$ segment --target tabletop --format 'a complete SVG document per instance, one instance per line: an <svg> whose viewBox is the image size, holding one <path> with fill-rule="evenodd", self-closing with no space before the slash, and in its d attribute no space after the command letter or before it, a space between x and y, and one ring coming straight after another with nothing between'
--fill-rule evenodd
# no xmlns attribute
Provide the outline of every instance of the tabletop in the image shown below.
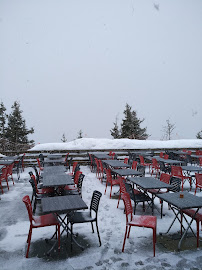
<svg viewBox="0 0 202 270"><path fill-rule="evenodd" d="M132 166L130 165L118 160L103 160L102 162L111 167L116 168L126 167L129 168Z"/></svg>
<svg viewBox="0 0 202 270"><path fill-rule="evenodd" d="M173 187L169 184L163 182L153 177L127 177L128 180L132 183L137 185L146 190L147 189L157 189L166 188L168 189Z"/></svg>
<svg viewBox="0 0 202 270"><path fill-rule="evenodd" d="M41 199L42 209L43 213L66 213L72 211L86 209L88 209L87 205L79 195L68 195L64 196L48 197L45 197Z"/></svg>
<svg viewBox="0 0 202 270"><path fill-rule="evenodd" d="M101 159L112 159L112 158L109 154L105 153L92 153L92 154L95 158L103 160Z"/></svg>
<svg viewBox="0 0 202 270"><path fill-rule="evenodd" d="M198 166L181 166L182 168L182 170L190 171L191 173L191 171L194 172L202 172L202 168Z"/></svg>
<svg viewBox="0 0 202 270"><path fill-rule="evenodd" d="M158 194L157 197L171 204L177 208L180 209L200 208L202 207L202 197L199 197L190 193L186 191L182 192L175 192L173 193L169 192L162 194ZM183 198L180 197L180 194L183 194Z"/></svg>
<svg viewBox="0 0 202 270"><path fill-rule="evenodd" d="M60 154L48 154L47 157L49 159L61 159L62 157L62 155Z"/></svg>
<svg viewBox="0 0 202 270"><path fill-rule="evenodd" d="M49 175L52 174L56 175L60 174L64 174L66 170L64 166L62 165L60 166L45 166L44 169L41 173L45 175L45 174Z"/></svg>
<svg viewBox="0 0 202 270"><path fill-rule="evenodd" d="M59 173L61 174L43 174L43 187L56 187L68 185L73 185L74 183L72 176L64 173L65 174Z"/></svg>
<svg viewBox="0 0 202 270"><path fill-rule="evenodd" d="M136 170L128 168L124 169L113 169L112 172L121 176L128 176L133 175L138 176L142 175L142 173Z"/></svg>
<svg viewBox="0 0 202 270"><path fill-rule="evenodd" d="M0 165L9 165L15 162L13 161L15 160L0 160Z"/></svg>

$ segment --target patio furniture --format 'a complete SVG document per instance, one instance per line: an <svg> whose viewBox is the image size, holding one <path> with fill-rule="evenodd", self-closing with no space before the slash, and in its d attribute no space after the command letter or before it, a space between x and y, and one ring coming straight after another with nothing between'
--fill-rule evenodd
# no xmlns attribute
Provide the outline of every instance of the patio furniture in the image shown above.
<svg viewBox="0 0 202 270"><path fill-rule="evenodd" d="M2 194L4 193L2 183L4 180L6 182L8 190L9 190L9 188L7 176L7 167L6 166L2 168L1 171L0 178L0 182Z"/></svg>
<svg viewBox="0 0 202 270"><path fill-rule="evenodd" d="M90 206L90 210L89 212L83 211L84 212L76 211L69 219L69 221L71 225L71 238L73 234L73 226L74 224L87 223L91 223L92 228L92 232L94 233L93 222L95 222L99 241L99 245L101 246L101 241L98 226L98 218L97 220L98 214L98 210L100 199L102 195L103 194L98 191L94 191L92 197ZM71 251L72 249L72 238L71 240Z"/></svg>
<svg viewBox="0 0 202 270"><path fill-rule="evenodd" d="M31 242L32 231L34 228L38 228L50 226L56 226L56 238L58 238L58 251L60 251L60 225L56 217L52 214L43 215L39 216L33 216L32 208L30 199L28 195L25 195L22 200L25 204L27 209L30 223L30 226L27 241L28 245L26 253L26 258L28 258L29 250Z"/></svg>
<svg viewBox="0 0 202 270"><path fill-rule="evenodd" d="M121 178L119 177L115 179L112 178L111 169L107 168L105 168L106 176L106 186L104 195L105 193L106 195L106 192L108 184L110 184L111 188L110 189L110 198L111 200L112 191L112 187L115 185L119 185L121 180Z"/></svg>
<svg viewBox="0 0 202 270"><path fill-rule="evenodd" d="M67 234L71 233L71 228L69 228L69 218L74 215L75 211L79 210L83 210L88 208L86 204L83 200L79 195L67 195L65 196L45 197L41 199L42 211L45 214L49 213L53 213L62 227L63 229L62 233L61 231L61 236L66 230ZM71 241L72 241L79 247L84 251L84 247L78 243L74 235L71 235ZM53 245L47 253L48 255L54 249L55 245Z"/></svg>
<svg viewBox="0 0 202 270"><path fill-rule="evenodd" d="M130 195L130 199L134 201L134 214L135 216L136 208L137 204L139 203L143 203L143 211L145 211L145 202L147 202L149 206L150 205L152 204L152 199L146 194L140 191L141 190L134 189L130 183L125 182L125 187L128 194Z"/></svg>
<svg viewBox="0 0 202 270"><path fill-rule="evenodd" d="M142 216L134 215L133 217L133 211L129 193L124 193L122 196L123 201L124 201L126 217L126 226L124 239L122 248L122 252L124 252L126 237L129 238L131 226L142 227L147 228L151 228L153 231L153 253L155 257L155 252L156 234L157 220L156 216Z"/></svg>
<svg viewBox="0 0 202 270"><path fill-rule="evenodd" d="M197 188L199 188L201 192L202 186L202 174L196 173L195 176L196 180L195 193L196 195Z"/></svg>
<svg viewBox="0 0 202 270"><path fill-rule="evenodd" d="M200 198L186 191L182 192L168 192L163 194L159 194L158 197L169 204L175 216L173 220L166 233L163 234L168 234L174 223L177 219L179 221L181 229L181 237L178 244L178 251L180 251L181 245L183 240L187 234L188 230L190 229L194 235L195 235L191 227L191 225L200 208L202 207L202 198ZM193 216L192 216L190 221L189 221L185 219L187 223L187 228L184 227L182 223L182 216L184 211L188 209L192 209L195 208L194 211ZM184 230L183 234L182 230ZM177 216L181 215L180 216L180 217Z"/></svg>
<svg viewBox="0 0 202 270"><path fill-rule="evenodd" d="M186 176L183 174L182 167L180 166L171 166L171 175L180 179L181 179L182 187L182 192L183 190L184 182L185 180L189 180L190 185L190 189L191 191L192 184L192 180L190 176Z"/></svg>

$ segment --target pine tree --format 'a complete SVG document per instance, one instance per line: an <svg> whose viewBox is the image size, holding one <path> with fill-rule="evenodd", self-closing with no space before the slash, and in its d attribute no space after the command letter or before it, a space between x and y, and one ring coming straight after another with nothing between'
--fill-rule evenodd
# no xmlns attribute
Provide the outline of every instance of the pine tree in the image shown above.
<svg viewBox="0 0 202 270"><path fill-rule="evenodd" d="M123 119L121 126L121 138L128 138L133 139L144 140L148 138L148 134L146 132L146 128L141 128L140 125L144 120L145 119L140 120L137 116L137 115L136 111L132 111L132 107L127 104L126 103L126 107L124 111L125 119Z"/></svg>
<svg viewBox="0 0 202 270"><path fill-rule="evenodd" d="M5 113L6 111L6 109L2 101L0 104L0 136L3 140L5 137L6 129L5 124L6 126L7 114Z"/></svg>
<svg viewBox="0 0 202 270"><path fill-rule="evenodd" d="M117 122L117 118L116 116L116 121L114 123L114 127L110 130L111 134L111 136L115 139L121 138L120 137L120 133L119 128Z"/></svg>
<svg viewBox="0 0 202 270"><path fill-rule="evenodd" d="M32 134L34 133L34 129L33 128L29 129L27 129L25 120L23 119L22 114L22 112L24 111L20 110L20 106L19 102L15 101L11 108L12 108L12 112L9 114L8 119L8 124L6 132L6 138L10 141L17 144L26 144L33 143L33 140L28 141L28 134Z"/></svg>

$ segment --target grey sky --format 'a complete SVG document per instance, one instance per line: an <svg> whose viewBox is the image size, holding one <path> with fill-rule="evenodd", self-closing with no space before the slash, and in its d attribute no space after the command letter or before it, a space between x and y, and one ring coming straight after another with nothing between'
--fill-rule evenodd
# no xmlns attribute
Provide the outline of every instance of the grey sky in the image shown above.
<svg viewBox="0 0 202 270"><path fill-rule="evenodd" d="M15 100L19 101L28 127L35 127L35 134L31 137L36 143L53 142L60 142L64 132L68 140L76 138L80 128L86 137L111 138L110 131L117 115L119 124L123 117L123 112L126 102L137 112L138 117L146 119L141 127L147 126L147 132L151 135L150 139L161 139L163 134L162 130L167 118L176 125L174 139L193 139L202 128L202 4L202 0L160 0L156 1L146 0L58 0L0 0L0 97L9 112L11 106Z"/></svg>

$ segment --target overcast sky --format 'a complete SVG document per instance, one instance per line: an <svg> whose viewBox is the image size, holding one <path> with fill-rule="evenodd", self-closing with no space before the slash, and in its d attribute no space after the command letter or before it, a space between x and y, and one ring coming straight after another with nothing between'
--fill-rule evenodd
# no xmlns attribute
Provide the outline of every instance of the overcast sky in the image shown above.
<svg viewBox="0 0 202 270"><path fill-rule="evenodd" d="M9 113L15 100L19 101L28 127L34 127L35 133L29 139L34 139L36 143L55 142L61 142L63 132L69 141L76 138L80 129L85 137L106 138L111 138L110 131L117 116L119 125L123 118L123 111L127 102L136 111L139 118L146 118L141 127L146 127L151 139L162 139L164 127L168 118L176 126L172 139L196 139L196 133L202 129L202 0L194 0L71 0L0 0L0 98Z"/></svg>

